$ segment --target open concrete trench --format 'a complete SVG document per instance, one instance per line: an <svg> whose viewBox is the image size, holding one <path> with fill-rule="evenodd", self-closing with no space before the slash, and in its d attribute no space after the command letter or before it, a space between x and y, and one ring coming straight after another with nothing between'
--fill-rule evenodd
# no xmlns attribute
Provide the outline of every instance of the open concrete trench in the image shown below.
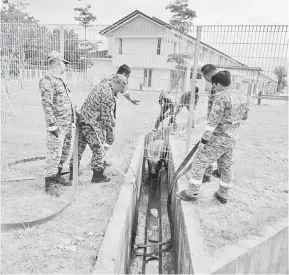
<svg viewBox="0 0 289 275"><path fill-rule="evenodd" d="M129 270L129 274L175 274L173 249L170 243L143 248L136 247L140 244L148 245L156 243L169 241L171 237L171 232L169 219L167 209L168 189L167 174L164 168L161 170L157 179L150 179L145 159L144 158L143 173L143 178L141 188L139 201L136 210L132 242L132 250Z"/></svg>

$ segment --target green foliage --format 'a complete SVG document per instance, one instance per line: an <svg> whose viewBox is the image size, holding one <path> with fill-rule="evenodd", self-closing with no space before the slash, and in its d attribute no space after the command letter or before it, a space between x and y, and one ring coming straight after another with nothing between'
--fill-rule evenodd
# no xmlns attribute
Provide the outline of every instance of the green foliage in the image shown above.
<svg viewBox="0 0 289 275"><path fill-rule="evenodd" d="M2 5L1 14L1 48L0 52L1 56L1 66L2 76L9 77L20 75L19 74L20 69L30 68L45 69L47 68L46 60L48 53L54 50L60 51L60 29L58 28L51 30L46 27L39 24L38 20L25 11L25 5L17 6L8 2L7 4ZM79 70L85 70L92 64L89 58L93 53L97 52L99 42L81 41L74 30L70 30L64 29L64 57L71 62L72 69ZM82 43L86 43L88 59L84 60L85 50Z"/></svg>
<svg viewBox="0 0 289 275"><path fill-rule="evenodd" d="M288 76L288 73L285 67L283 66L277 66L279 67L275 67L274 72L274 74L276 74L278 81L277 91L279 92L281 90L285 87L287 86L287 82L283 80L283 78Z"/></svg>
<svg viewBox="0 0 289 275"><path fill-rule="evenodd" d="M191 58L192 60L192 56L186 53L181 53L179 54L169 54L167 61L168 62L174 62L178 64L178 66L189 64L188 63Z"/></svg>
<svg viewBox="0 0 289 275"><path fill-rule="evenodd" d="M188 0L175 0L175 1L166 6L166 10L171 10L169 11L173 14L170 20L170 24L179 30L180 33L187 33L190 31L193 24L193 19L198 16L196 16L196 12L192 10L188 7Z"/></svg>
<svg viewBox="0 0 289 275"><path fill-rule="evenodd" d="M79 12L79 16L76 16L75 19L77 21L82 25L85 27L87 27L93 22L97 20L97 17L91 12L90 11L91 5L87 5L85 8L74 8L75 11Z"/></svg>

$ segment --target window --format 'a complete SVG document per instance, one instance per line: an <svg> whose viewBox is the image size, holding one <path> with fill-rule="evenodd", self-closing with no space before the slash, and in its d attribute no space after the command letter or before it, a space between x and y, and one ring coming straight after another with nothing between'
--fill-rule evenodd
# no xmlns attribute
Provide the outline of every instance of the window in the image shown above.
<svg viewBox="0 0 289 275"><path fill-rule="evenodd" d="M196 79L202 79L202 73L197 73L197 75ZM193 70L191 70L190 75L190 79L194 78L193 77Z"/></svg>
<svg viewBox="0 0 289 275"><path fill-rule="evenodd" d="M157 47L157 55L160 55L161 51L161 38L158 38Z"/></svg>
<svg viewBox="0 0 289 275"><path fill-rule="evenodd" d="M144 69L144 86L149 87L151 87L152 81L152 69Z"/></svg>
<svg viewBox="0 0 289 275"><path fill-rule="evenodd" d="M119 54L122 54L122 41L123 43L122 39L120 39L119 48Z"/></svg>
<svg viewBox="0 0 289 275"><path fill-rule="evenodd" d="M173 53L176 54L176 47L177 45L175 41L173 45L174 49L173 47Z"/></svg>

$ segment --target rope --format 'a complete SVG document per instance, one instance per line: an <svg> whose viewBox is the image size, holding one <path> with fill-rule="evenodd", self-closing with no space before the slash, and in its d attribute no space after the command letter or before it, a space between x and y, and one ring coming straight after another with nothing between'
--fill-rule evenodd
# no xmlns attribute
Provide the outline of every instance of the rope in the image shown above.
<svg viewBox="0 0 289 275"><path fill-rule="evenodd" d="M41 225L57 217L67 208L71 205L75 198L76 193L78 184L78 144L79 130L77 126L76 128L74 141L73 156L73 163L74 167L76 167L73 171L73 182L72 184L73 188L73 192L70 198L68 203L62 208L56 212L50 215L43 218L31 221L21 222L11 223L1 224L1 231L3 232L7 232L14 229L25 229L30 227L33 226Z"/></svg>

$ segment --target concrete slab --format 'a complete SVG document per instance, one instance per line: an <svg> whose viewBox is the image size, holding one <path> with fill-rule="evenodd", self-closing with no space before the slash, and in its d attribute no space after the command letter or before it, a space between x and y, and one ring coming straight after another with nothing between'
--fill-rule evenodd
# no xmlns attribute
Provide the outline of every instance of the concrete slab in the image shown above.
<svg viewBox="0 0 289 275"><path fill-rule="evenodd" d="M116 204L101 246L98 253L98 258L92 274L122 274L126 273L129 267L131 250L132 231L133 227L136 204L139 198L142 179L142 168L144 148L144 137L141 137L138 142L130 163L130 167L127 172ZM134 189L134 184L138 188Z"/></svg>
<svg viewBox="0 0 289 275"><path fill-rule="evenodd" d="M249 235L245 238L240 237L237 242L215 250L213 253L207 247L204 240L204 233L201 226L198 208L201 204L177 200L173 194L171 209L172 207L173 239L175 254L176 273L181 274L238 274L261 273L263 274L284 273L288 274L288 223L287 219L281 220L270 226L262 227L256 229L253 235ZM180 141L179 137L174 136L170 138L169 147L171 153L169 169L169 183L174 173L179 166L184 157L180 153L180 149L185 146L185 141ZM204 187L204 191L200 195L200 199L207 200L206 205L212 205L212 199L207 197L212 193L211 186ZM186 177L182 177L176 184L176 188L183 189L187 186L188 182ZM196 135L194 143L198 141L198 135ZM219 205L213 205L212 209L219 207ZM213 214L212 219L216 219ZM220 236L224 233L220 232Z"/></svg>

